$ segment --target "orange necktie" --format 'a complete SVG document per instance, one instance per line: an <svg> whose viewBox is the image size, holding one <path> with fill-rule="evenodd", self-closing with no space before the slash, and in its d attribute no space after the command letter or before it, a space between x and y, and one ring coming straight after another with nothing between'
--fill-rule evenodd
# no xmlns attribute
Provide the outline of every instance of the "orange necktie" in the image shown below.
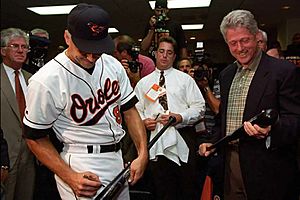
<svg viewBox="0 0 300 200"><path fill-rule="evenodd" d="M19 75L19 71L16 70L15 73L15 85L16 99L19 107L21 122L23 124L22 122L23 120L25 109L25 99L24 95L20 82Z"/></svg>

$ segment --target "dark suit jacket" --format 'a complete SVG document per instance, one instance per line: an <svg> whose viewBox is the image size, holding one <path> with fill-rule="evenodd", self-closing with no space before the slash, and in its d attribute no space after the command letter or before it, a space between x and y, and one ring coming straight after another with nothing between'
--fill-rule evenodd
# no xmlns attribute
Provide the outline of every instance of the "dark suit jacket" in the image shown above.
<svg viewBox="0 0 300 200"><path fill-rule="evenodd" d="M9 167L9 161L8 152L8 148L7 143L3 135L3 132L1 127L0 130L0 136L1 152L1 166L5 166Z"/></svg>
<svg viewBox="0 0 300 200"><path fill-rule="evenodd" d="M245 134L240 140L240 151L239 151L241 170L249 200L278 200L295 199L294 197L297 192L295 187L297 179L297 170L295 150L297 143L297 135L300 131L300 68L286 61L273 58L263 54L260 62L249 89L243 117L243 121L248 120L255 115L259 113L264 109L272 108L277 110L280 116L280 120L276 125L272 126L271 133L271 144L270 148L266 149L265 139L256 139ZM221 135L225 135L227 103L230 87L237 69L237 64L232 64L223 70L220 75L221 97Z"/></svg>

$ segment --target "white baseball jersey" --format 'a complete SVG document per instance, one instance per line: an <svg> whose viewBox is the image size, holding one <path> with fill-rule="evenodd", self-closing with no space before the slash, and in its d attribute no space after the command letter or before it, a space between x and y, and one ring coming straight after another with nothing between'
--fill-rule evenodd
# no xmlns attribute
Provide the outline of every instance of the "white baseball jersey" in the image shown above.
<svg viewBox="0 0 300 200"><path fill-rule="evenodd" d="M44 66L29 80L28 93L26 97L27 105L25 113L24 124L35 129L44 129L53 128L58 138L63 142L69 144L79 143L88 144L106 144L118 142L123 136L125 132L122 128L121 123L120 106L130 107L134 105L133 101L135 96L123 66L112 56L104 54L97 60L93 73L91 74L75 64L63 52L57 56Z"/></svg>

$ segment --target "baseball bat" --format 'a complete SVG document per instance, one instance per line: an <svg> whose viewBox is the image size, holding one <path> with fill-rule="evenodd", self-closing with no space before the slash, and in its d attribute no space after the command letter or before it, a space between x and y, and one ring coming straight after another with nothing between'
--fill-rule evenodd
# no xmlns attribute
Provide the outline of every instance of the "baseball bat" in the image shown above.
<svg viewBox="0 0 300 200"><path fill-rule="evenodd" d="M130 163L128 163L128 165L111 181L101 192L95 199L96 200L112 200L121 190L123 186L129 177L130 175ZM172 116L170 116L168 121L166 125L163 126L163 127L154 137L149 143L147 147L148 149L149 150L170 125L176 122L176 118Z"/></svg>
<svg viewBox="0 0 300 200"><path fill-rule="evenodd" d="M255 116L250 119L249 122L252 124L256 124L260 126L261 127L267 127L267 126L275 124L278 120L279 118L278 112L276 110L272 109L265 109L267 110L262 110L262 112ZM208 147L207 148L208 151L217 147L225 144L231 141L239 138L245 133L243 127L243 125L242 125L238 128L232 133L228 135L227 135L216 142L212 145Z"/></svg>

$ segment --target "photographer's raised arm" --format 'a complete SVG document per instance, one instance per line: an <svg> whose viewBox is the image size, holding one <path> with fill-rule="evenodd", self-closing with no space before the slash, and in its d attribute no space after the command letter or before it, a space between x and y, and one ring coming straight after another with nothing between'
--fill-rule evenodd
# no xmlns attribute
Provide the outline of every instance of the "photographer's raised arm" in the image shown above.
<svg viewBox="0 0 300 200"><path fill-rule="evenodd" d="M204 91L205 92L204 97L207 102L209 105L209 106L214 113L214 114L218 114L219 112L220 100L217 98L215 96L211 89L209 87L209 86L205 88Z"/></svg>
<svg viewBox="0 0 300 200"><path fill-rule="evenodd" d="M205 77L199 80L195 80L199 88L200 88L203 95L206 101L211 109L214 113L214 114L218 114L219 112L220 99L216 98L213 92L210 88L208 83L208 79Z"/></svg>
<svg viewBox="0 0 300 200"><path fill-rule="evenodd" d="M147 51L149 48L151 44L153 37L154 37L155 29L149 29L148 33L141 43L141 48L143 51Z"/></svg>

